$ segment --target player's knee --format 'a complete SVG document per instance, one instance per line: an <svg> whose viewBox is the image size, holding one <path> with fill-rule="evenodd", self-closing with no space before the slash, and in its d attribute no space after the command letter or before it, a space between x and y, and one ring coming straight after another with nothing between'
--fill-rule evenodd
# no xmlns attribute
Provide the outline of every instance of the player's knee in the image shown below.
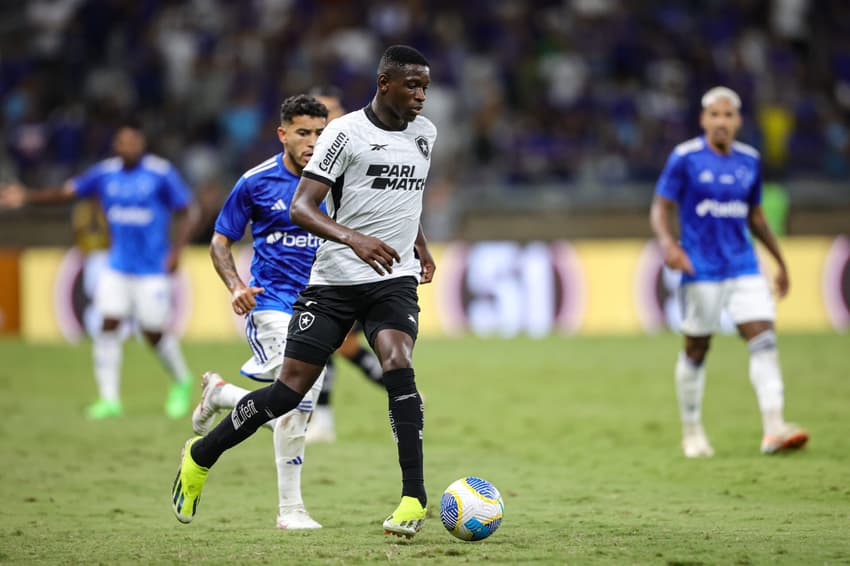
<svg viewBox="0 0 850 566"><path fill-rule="evenodd" d="M412 358L407 353L400 349L397 351L392 351L381 360L381 366L384 373L401 369L407 369L412 367Z"/></svg>
<svg viewBox="0 0 850 566"><path fill-rule="evenodd" d="M774 330L770 329L761 332L750 339L747 343L750 353L753 354L760 352L776 350L777 346L777 338Z"/></svg>
<svg viewBox="0 0 850 566"><path fill-rule="evenodd" d="M685 353L690 361L698 365L703 363L710 347L710 341L706 338L700 338L696 339L690 338L686 341L685 348Z"/></svg>

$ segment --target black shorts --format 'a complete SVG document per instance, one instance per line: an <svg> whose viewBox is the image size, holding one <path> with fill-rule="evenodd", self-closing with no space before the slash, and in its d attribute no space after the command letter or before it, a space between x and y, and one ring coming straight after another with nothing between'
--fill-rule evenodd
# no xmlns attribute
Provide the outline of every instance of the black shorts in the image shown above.
<svg viewBox="0 0 850 566"><path fill-rule="evenodd" d="M289 325L285 351L285 356L316 365L324 365L329 357L341 344L354 323L359 322L370 345L374 350L374 341L379 331L385 329L401 330L416 340L418 333L418 283L414 277L405 276L384 281L348 286L309 285L302 291L293 307L294 311Z"/></svg>

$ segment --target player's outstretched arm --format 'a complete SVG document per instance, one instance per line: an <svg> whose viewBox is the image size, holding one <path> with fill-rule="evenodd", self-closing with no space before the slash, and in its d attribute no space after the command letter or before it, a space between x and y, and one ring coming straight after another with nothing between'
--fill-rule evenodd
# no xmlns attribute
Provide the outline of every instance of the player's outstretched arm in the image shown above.
<svg viewBox="0 0 850 566"><path fill-rule="evenodd" d="M415 249L421 265L420 280L420 284L426 284L432 282L436 267L435 262L428 248L427 241L424 234L421 223L420 224L415 244Z"/></svg>
<svg viewBox="0 0 850 566"><path fill-rule="evenodd" d="M264 287L247 287L238 274L232 253L232 247L233 241L219 232L214 232L209 249L212 262L219 276L231 293L231 305L234 312L238 315L245 314L256 306L255 295L264 292Z"/></svg>
<svg viewBox="0 0 850 566"><path fill-rule="evenodd" d="M200 211L198 207L195 203L191 203L185 209L179 209L174 212L175 224L174 238L170 252L166 260L166 268L167 272L171 273L175 272L179 264L180 255L182 251L188 243L191 236L195 231L200 218Z"/></svg>
<svg viewBox="0 0 850 566"><path fill-rule="evenodd" d="M780 298L785 296L788 292L790 288L790 280L787 271L787 267L778 242L769 226L761 206L750 207L748 214L748 222L752 235L763 243L777 263L777 271L775 277L775 282L776 290Z"/></svg>
<svg viewBox="0 0 850 566"><path fill-rule="evenodd" d="M391 273L393 261L400 262L400 257L396 251L379 239L358 232L336 222L321 210L320 206L330 189L329 185L308 177L302 177L295 192L290 209L290 218L295 224L320 237L349 246L359 258L368 264L379 274Z"/></svg>
<svg viewBox="0 0 850 566"><path fill-rule="evenodd" d="M650 224L663 252L665 264L672 269L679 270L689 274L694 274L694 270L688 255L679 244L670 229L670 218L676 206L675 201L656 195L651 206L650 215Z"/></svg>
<svg viewBox="0 0 850 566"><path fill-rule="evenodd" d="M76 199L76 193L74 185L70 182L66 182L62 187L43 189L34 191L19 183L8 184L0 187L0 208L16 209L29 204L34 205L39 205L62 204L70 201Z"/></svg>

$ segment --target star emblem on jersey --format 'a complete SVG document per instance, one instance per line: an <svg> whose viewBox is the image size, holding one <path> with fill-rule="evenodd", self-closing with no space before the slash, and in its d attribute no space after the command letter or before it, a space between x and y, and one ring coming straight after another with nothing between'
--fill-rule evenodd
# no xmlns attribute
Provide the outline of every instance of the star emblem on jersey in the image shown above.
<svg viewBox="0 0 850 566"><path fill-rule="evenodd" d="M424 136L418 136L415 140L417 147L422 155L428 160L430 153L430 149L428 141Z"/></svg>
<svg viewBox="0 0 850 566"><path fill-rule="evenodd" d="M298 322L300 331L305 331L312 325L315 320L315 315L308 312L304 312L299 315L299 320Z"/></svg>
<svg viewBox="0 0 850 566"><path fill-rule="evenodd" d="M385 150L388 144L380 144L372 143L371 145L370 143L371 151L376 151Z"/></svg>

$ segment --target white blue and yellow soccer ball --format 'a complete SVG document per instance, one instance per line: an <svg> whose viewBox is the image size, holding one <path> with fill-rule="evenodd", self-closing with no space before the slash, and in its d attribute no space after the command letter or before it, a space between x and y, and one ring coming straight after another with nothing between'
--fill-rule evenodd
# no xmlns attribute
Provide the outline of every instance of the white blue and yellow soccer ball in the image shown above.
<svg viewBox="0 0 850 566"><path fill-rule="evenodd" d="M476 541L484 539L493 534L502 522L504 507L502 497L494 485L483 479L475 477L464 477L450 484L442 496L440 510L441 520L446 529L454 536L465 541Z"/></svg>

